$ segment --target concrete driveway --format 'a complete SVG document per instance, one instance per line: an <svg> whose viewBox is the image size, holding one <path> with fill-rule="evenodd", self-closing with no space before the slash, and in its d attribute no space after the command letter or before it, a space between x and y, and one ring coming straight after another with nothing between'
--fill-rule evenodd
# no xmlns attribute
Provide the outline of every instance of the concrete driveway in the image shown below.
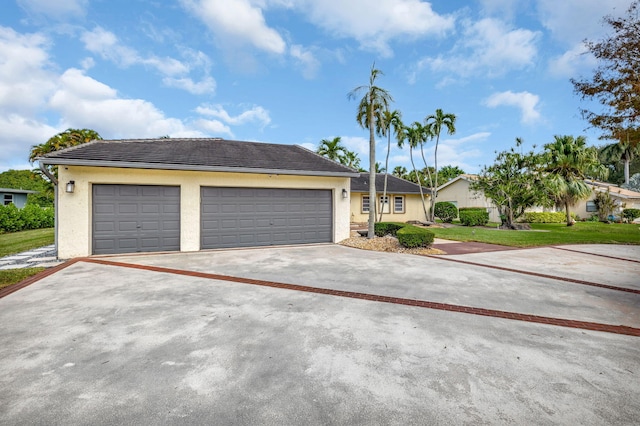
<svg viewBox="0 0 640 426"><path fill-rule="evenodd" d="M370 252L333 245L308 246L96 258L78 261L27 287L0 299L0 424L442 424L636 424L640 415L640 246L572 246L436 257Z"/></svg>

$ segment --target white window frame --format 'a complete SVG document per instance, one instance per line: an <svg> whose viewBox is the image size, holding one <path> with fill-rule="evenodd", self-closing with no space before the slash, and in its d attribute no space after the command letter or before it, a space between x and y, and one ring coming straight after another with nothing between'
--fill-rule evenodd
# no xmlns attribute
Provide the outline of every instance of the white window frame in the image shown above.
<svg viewBox="0 0 640 426"><path fill-rule="evenodd" d="M370 200L368 195L363 195L361 201L361 211L364 215L364 213L369 213L370 211Z"/></svg>
<svg viewBox="0 0 640 426"><path fill-rule="evenodd" d="M598 210L594 200L590 200L586 202L586 212L591 213L596 213Z"/></svg>
<svg viewBox="0 0 640 426"><path fill-rule="evenodd" d="M397 214L404 214L405 212L405 196L401 195L398 195L394 196L394 213ZM401 203L401 209L398 209L398 201L402 202Z"/></svg>
<svg viewBox="0 0 640 426"><path fill-rule="evenodd" d="M12 194L4 194L3 201L3 205L7 205L14 204L14 195Z"/></svg>
<svg viewBox="0 0 640 426"><path fill-rule="evenodd" d="M386 200L383 199L383 196L380 196L379 199L379 205L381 205L383 209L383 214L389 214L390 212L390 197L388 194L386 197Z"/></svg>

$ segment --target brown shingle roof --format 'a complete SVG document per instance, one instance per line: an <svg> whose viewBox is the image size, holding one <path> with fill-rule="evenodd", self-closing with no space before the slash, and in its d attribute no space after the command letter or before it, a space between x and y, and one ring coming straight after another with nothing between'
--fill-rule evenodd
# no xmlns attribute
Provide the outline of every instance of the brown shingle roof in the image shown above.
<svg viewBox="0 0 640 426"><path fill-rule="evenodd" d="M394 194L419 194L420 190L418 185L412 182L397 177L393 175L389 174L387 184L387 192ZM369 173L360 173L359 177L351 177L351 192L369 192ZM384 188L384 173L378 173L376 176L376 192L382 192ZM424 194L431 194L430 189L423 187Z"/></svg>
<svg viewBox="0 0 640 426"><path fill-rule="evenodd" d="M43 155L39 160L47 164L90 165L112 167L147 168L221 171L263 172L291 174L351 176L358 173L352 169L323 157L300 146L227 140L216 138L163 138L153 139L100 140Z"/></svg>

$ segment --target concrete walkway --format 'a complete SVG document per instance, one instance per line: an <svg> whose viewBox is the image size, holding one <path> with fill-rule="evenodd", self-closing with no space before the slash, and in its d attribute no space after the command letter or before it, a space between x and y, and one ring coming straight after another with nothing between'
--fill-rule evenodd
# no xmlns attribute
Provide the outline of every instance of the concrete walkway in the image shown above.
<svg viewBox="0 0 640 426"><path fill-rule="evenodd" d="M63 262L57 259L56 254L55 245L50 245L23 252L7 256L0 258L0 270L28 268L33 267L43 267L48 268L59 265Z"/></svg>
<svg viewBox="0 0 640 426"><path fill-rule="evenodd" d="M593 247L577 252L555 249L551 253L555 267L546 269L547 259L535 249L496 252L501 258L478 259L476 254L428 257L363 251L334 245L106 257L75 260L38 282L0 299L0 356L0 419L9 424L320 424L635 424L640 416L640 336L640 289L633 277L640 276L639 248L632 247L623 258L605 258L627 247ZM549 276L499 269L507 265L529 265ZM604 288L570 280L580 268L580 264L592 284L607 284ZM607 276L614 270L625 270L617 282ZM588 328L589 324L601 324L601 332ZM535 322L542 317L561 322Z"/></svg>

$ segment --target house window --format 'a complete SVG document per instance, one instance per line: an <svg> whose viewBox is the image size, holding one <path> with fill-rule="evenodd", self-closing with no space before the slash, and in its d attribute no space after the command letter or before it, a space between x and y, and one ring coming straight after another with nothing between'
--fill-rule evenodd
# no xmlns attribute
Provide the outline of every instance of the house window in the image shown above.
<svg viewBox="0 0 640 426"><path fill-rule="evenodd" d="M13 198L13 194L4 194L4 200L3 205L8 205L13 203L14 202Z"/></svg>
<svg viewBox="0 0 640 426"><path fill-rule="evenodd" d="M586 206L586 211L589 212L597 212L597 207L595 203L595 201L587 201Z"/></svg>
<svg viewBox="0 0 640 426"><path fill-rule="evenodd" d="M382 197L384 196L380 196L380 205L381 205L383 209L383 213L387 214L390 212L389 197L390 196Z"/></svg>
<svg viewBox="0 0 640 426"><path fill-rule="evenodd" d="M362 196L362 213L369 213L370 207L370 200L369 196Z"/></svg>
<svg viewBox="0 0 640 426"><path fill-rule="evenodd" d="M404 196L394 196L394 213L405 213L405 209Z"/></svg>

